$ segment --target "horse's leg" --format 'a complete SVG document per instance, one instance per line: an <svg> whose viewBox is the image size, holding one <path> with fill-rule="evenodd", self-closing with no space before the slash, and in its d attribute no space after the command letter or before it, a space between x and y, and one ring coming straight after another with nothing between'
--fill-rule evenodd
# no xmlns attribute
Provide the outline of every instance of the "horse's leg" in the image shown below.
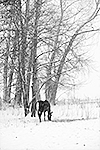
<svg viewBox="0 0 100 150"><path fill-rule="evenodd" d="M44 112L44 120L45 122L45 117L46 115L44 110Z"/></svg>

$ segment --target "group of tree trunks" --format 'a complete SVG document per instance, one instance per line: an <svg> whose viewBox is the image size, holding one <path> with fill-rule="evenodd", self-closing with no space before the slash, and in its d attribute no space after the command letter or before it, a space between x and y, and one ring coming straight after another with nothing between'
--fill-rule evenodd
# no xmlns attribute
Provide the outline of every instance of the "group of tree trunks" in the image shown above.
<svg viewBox="0 0 100 150"><path fill-rule="evenodd" d="M33 106L36 102L36 100L41 100L40 94L40 90L43 89L45 90L45 98L51 103L55 104L56 97L57 91L59 87L64 87L69 88L73 86L73 82L72 82L76 75L83 67L87 65L87 59L84 52L82 52L81 46L91 32L95 32L99 30L99 28L93 24L95 19L99 15L100 7L100 0L94 0L94 2L88 2L81 4L83 2L74 0L66 2L66 0L59 0L59 3L57 4L48 1L38 0L30 1L32 0L0 0L0 19L1 21L0 26L1 26L0 30L0 67L3 68L3 100L6 102L11 102L12 94L14 98L14 102L20 105L24 104L24 109L26 110L29 103L30 87L32 91L32 96L31 100L34 101ZM66 79L66 85L63 83ZM1 65L2 61L4 65ZM91 5L92 11L90 8Z"/></svg>

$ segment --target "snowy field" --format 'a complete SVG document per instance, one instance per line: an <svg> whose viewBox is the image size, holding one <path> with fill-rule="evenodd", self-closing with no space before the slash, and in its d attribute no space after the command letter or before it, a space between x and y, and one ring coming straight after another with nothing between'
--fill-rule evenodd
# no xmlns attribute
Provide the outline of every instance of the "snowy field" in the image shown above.
<svg viewBox="0 0 100 150"><path fill-rule="evenodd" d="M25 119L24 115L23 110L22 108L8 108L5 110L1 110L0 113L0 150L100 150L100 107L96 107L94 111L93 109L93 105L92 107L88 106L83 109L83 107L79 108L81 106L70 105L72 106L63 105L59 105L61 106L54 106L52 107L53 113L52 121L50 122L48 121L44 122L42 117L42 121L40 124L37 117L35 118L31 118L29 114Z"/></svg>

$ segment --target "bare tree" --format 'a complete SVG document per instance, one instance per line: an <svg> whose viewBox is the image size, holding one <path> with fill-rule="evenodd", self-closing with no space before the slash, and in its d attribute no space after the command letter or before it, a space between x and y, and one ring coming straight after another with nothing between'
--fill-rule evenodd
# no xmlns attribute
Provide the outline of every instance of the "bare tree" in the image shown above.
<svg viewBox="0 0 100 150"><path fill-rule="evenodd" d="M46 58L47 63L43 63L45 68L46 68L47 75L43 76L46 78L45 83L45 88L46 98L52 102L53 103L55 103L55 100L58 87L61 82L60 81L60 80L63 76L64 72L67 72L69 77L71 77L70 74L72 74L71 71L79 71L82 67L83 69L83 64L87 64L87 58L82 59L85 53L86 52L79 50L83 44L83 43L89 35L91 33L100 30L93 27L93 23L98 15L99 13L100 6L99 5L99 1L97 2L87 2L85 3L81 1L74 1L74 0L67 3L65 2L67 1L60 1L60 11L58 11L58 15L56 12L57 17L53 18L53 17L51 19L49 14L49 21L47 22L53 23L54 20L55 24L56 25L50 24L45 24L48 26L44 26L45 31L45 35L41 39L45 46L48 50L47 51L48 55L44 54ZM55 16L55 12L52 7L50 11L52 11L54 17ZM45 18L46 22L48 19L47 14ZM58 20L59 13L60 15L59 19Z"/></svg>
<svg viewBox="0 0 100 150"><path fill-rule="evenodd" d="M59 82L61 76L65 61L67 56L71 50L74 44L77 39L78 38L83 34L87 33L88 32L95 31L95 29L90 29L92 28L85 29L86 26L88 26L88 24L92 22L97 16L100 10L100 4L99 6L100 1L99 1L95 3L95 7L94 10L89 17L86 18L82 23L78 24L76 29L73 33L68 42L68 43L67 47L66 47L62 57L60 61L59 66L57 70L57 72L54 85L53 88L53 92L52 99L55 100L56 96L56 94Z"/></svg>

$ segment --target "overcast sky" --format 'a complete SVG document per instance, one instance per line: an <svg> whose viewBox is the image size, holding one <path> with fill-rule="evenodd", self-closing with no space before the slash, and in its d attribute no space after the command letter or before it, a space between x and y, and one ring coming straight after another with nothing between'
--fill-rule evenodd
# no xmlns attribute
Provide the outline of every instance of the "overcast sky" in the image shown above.
<svg viewBox="0 0 100 150"><path fill-rule="evenodd" d="M90 71L88 75L88 78L87 78L85 83L80 88L78 92L78 94L82 96L83 97L97 98L100 97L100 33L97 35L93 38L92 37L91 46L89 46L89 50L92 61L93 60L92 64L90 68L93 68L91 69L90 70Z"/></svg>
<svg viewBox="0 0 100 150"><path fill-rule="evenodd" d="M100 33L98 34L96 34L92 39L91 37L91 41L87 42L89 43L87 47L87 45L88 44L84 43L85 48L88 50L89 54L89 56L92 61L90 64L89 69L89 71L85 73L86 74L82 76L83 80L81 86L80 85L77 89L77 87L75 87L75 90L71 90L69 95L68 94L67 90L61 91L58 92L57 97L57 98L61 99L72 98L75 96L76 98L80 98L85 99L89 98L91 99L100 98ZM80 76L77 77L80 78Z"/></svg>

